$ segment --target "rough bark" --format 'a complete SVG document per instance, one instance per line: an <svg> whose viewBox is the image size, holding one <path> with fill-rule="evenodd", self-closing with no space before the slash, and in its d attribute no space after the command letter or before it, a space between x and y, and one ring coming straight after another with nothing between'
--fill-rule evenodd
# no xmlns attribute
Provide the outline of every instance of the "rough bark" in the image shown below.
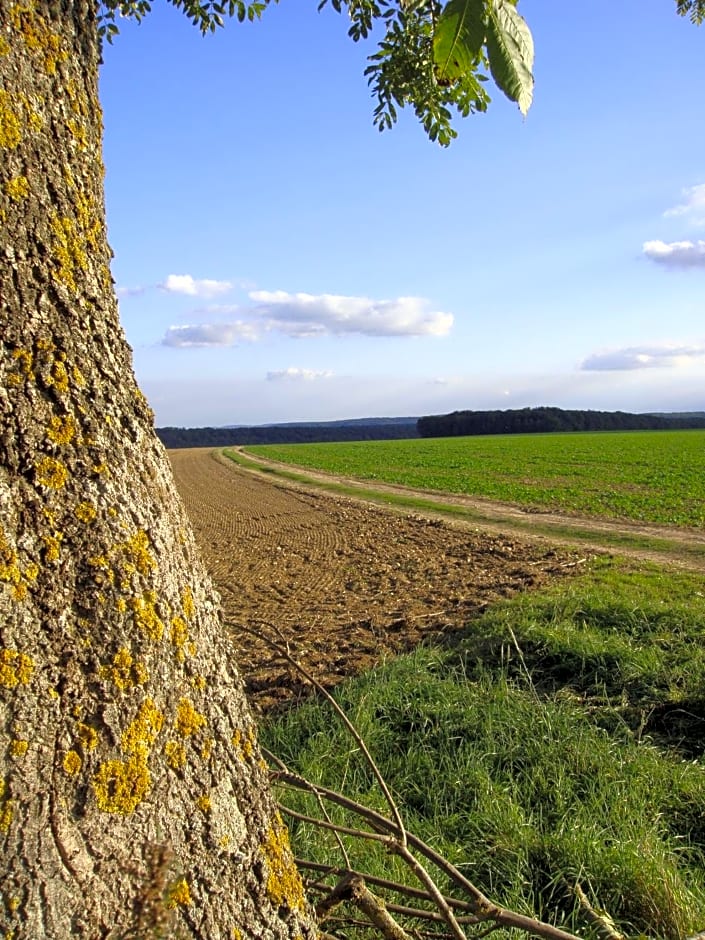
<svg viewBox="0 0 705 940"><path fill-rule="evenodd" d="M97 95L98 47L94 7L82 0L0 2L0 719L0 935L16 939L121 937L278 938L312 937L314 932L283 827L274 808L238 673L220 623L216 596L200 561L146 402L134 381L130 352L118 324L104 223L100 111Z"/></svg>

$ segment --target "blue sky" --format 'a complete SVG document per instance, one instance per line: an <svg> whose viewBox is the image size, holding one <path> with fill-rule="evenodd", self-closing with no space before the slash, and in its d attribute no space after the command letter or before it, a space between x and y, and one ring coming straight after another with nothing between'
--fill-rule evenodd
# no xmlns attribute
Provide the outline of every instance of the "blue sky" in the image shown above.
<svg viewBox="0 0 705 940"><path fill-rule="evenodd" d="M371 47L350 42L345 18L308 0L283 0L255 24L228 23L217 35L202 38L181 13L160 2L140 27L127 22L105 57L100 85L104 109L107 214L122 320L134 352L136 373L161 425L194 426L442 413L454 410L548 405L630 411L705 410L705 31L676 16L673 0L596 0L579 4L523 0L518 7L532 28L536 49L534 103L526 118L495 89L488 113L458 122L459 138L446 150L429 142L411 113L382 135L372 125L372 102L362 73Z"/></svg>

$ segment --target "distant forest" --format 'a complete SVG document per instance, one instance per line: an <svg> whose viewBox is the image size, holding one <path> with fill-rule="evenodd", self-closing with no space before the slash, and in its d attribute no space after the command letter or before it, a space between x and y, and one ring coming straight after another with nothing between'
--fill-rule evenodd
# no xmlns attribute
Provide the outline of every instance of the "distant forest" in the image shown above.
<svg viewBox="0 0 705 940"><path fill-rule="evenodd" d="M415 419L408 423L375 423L371 424L357 423L320 423L249 427L197 428L193 429L169 427L156 429L156 433L167 448L240 446L262 444L306 443L403 439L415 438L419 436Z"/></svg>
<svg viewBox="0 0 705 940"><path fill-rule="evenodd" d="M636 414L618 411L608 412L585 410L567 410L551 407L539 407L513 410L477 411L458 411L445 415L420 417L416 426L421 437L442 437L522 433L536 433L611 430L649 430L705 428L705 412L673 415L665 414Z"/></svg>
<svg viewBox="0 0 705 940"><path fill-rule="evenodd" d="M678 414L636 414L621 412L566 410L550 407L540 407L500 411L457 411L449 414L416 418L381 418L344 421L247 427L191 428L164 427L155 429L166 448L241 446L263 444L306 443L404 439L499 434L610 430L648 430L705 428L705 412Z"/></svg>

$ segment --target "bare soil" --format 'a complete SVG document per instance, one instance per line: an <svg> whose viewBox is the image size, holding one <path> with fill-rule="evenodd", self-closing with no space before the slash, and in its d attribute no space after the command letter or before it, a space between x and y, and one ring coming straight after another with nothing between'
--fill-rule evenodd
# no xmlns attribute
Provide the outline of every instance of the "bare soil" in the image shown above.
<svg viewBox="0 0 705 940"><path fill-rule="evenodd" d="M264 637L287 643L293 655L326 687L432 638L450 638L490 604L575 571L586 555L542 542L414 514L406 514L270 479L243 470L207 448L169 451L178 488L186 506L207 565L221 595L225 619L236 645L236 653L254 708L263 711L285 706L308 694L311 688L292 667L275 656Z"/></svg>

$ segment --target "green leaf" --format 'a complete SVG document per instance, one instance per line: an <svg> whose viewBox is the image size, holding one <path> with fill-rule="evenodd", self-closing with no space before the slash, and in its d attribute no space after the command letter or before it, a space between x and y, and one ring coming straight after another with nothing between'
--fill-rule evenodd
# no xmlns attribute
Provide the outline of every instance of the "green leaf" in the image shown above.
<svg viewBox="0 0 705 940"><path fill-rule="evenodd" d="M440 84L456 81L472 70L476 63L485 38L485 0L450 0L444 8L435 26L433 45L433 53L437 78Z"/></svg>
<svg viewBox="0 0 705 940"><path fill-rule="evenodd" d="M497 85L510 100L517 102L522 113L526 115L532 102L534 81L532 73L534 54L533 40L527 24L508 0L490 0L486 44L491 73Z"/></svg>

